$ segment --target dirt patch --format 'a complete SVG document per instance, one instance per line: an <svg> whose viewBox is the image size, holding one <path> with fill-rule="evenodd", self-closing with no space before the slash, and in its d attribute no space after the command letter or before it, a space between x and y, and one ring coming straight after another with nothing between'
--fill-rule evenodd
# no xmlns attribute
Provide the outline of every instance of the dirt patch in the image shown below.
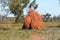
<svg viewBox="0 0 60 40"><path fill-rule="evenodd" d="M46 40L44 36L45 35L37 35L35 34L31 36L31 39L34 40Z"/></svg>

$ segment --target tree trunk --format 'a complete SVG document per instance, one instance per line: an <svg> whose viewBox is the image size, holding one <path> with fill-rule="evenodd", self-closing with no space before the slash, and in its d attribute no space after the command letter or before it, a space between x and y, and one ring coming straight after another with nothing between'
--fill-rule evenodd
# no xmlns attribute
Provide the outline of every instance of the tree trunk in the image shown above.
<svg viewBox="0 0 60 40"><path fill-rule="evenodd" d="M15 23L18 23L19 21L20 15L18 15L15 20Z"/></svg>

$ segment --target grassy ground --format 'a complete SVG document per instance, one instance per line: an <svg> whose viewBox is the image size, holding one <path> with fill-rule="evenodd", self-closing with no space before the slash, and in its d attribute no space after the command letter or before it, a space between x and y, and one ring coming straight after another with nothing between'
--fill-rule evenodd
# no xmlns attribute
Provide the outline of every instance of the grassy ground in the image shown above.
<svg viewBox="0 0 60 40"><path fill-rule="evenodd" d="M44 22L45 27L44 30L23 30L21 29L23 24L19 23L21 24L0 24L0 40L37 40L35 39L40 40L38 39L45 40L60 40L60 23L58 22Z"/></svg>

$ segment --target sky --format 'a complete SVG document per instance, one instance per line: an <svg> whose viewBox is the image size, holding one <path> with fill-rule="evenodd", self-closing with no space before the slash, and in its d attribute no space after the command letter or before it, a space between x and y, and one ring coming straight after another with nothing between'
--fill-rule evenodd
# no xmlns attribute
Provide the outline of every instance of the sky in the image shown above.
<svg viewBox="0 0 60 40"><path fill-rule="evenodd" d="M60 7L59 0L36 0L37 5L38 3L38 8L35 10L41 15L43 15L47 13L51 14L51 16L55 16L53 15L58 16L60 13ZM28 8L25 8L24 11L24 15L28 14L27 13ZM0 5L0 11L1 9L1 3ZM13 16L11 13L9 16ZM7 9L9 7L4 8ZM0 13L2 12L3 13L1 10ZM32 3L32 0L31 1Z"/></svg>
<svg viewBox="0 0 60 40"><path fill-rule="evenodd" d="M43 15L47 13L51 14L51 16L55 16L53 15L58 16L60 13L60 9L59 0L37 0L36 3L38 4L38 8L35 10L41 15ZM23 13L26 14L28 13Z"/></svg>
<svg viewBox="0 0 60 40"><path fill-rule="evenodd" d="M60 9L59 0L37 0L37 4L40 6L37 8L37 11L42 15L48 13L50 13L53 17L54 15L57 16L60 14Z"/></svg>

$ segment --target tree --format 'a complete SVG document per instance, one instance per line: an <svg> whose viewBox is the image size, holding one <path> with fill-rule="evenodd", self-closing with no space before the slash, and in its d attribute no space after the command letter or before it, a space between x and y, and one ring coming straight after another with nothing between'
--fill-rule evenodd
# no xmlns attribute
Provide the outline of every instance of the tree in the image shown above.
<svg viewBox="0 0 60 40"><path fill-rule="evenodd" d="M44 21L46 21L46 22L50 20L50 18L51 14L48 13L44 15L43 16Z"/></svg>
<svg viewBox="0 0 60 40"><path fill-rule="evenodd" d="M53 21L56 21L57 20L55 14L53 17Z"/></svg>
<svg viewBox="0 0 60 40"><path fill-rule="evenodd" d="M60 15L58 16L59 18L60 21Z"/></svg>
<svg viewBox="0 0 60 40"><path fill-rule="evenodd" d="M16 17L15 23L18 23L19 20L22 13L23 13L24 7L25 9L30 2L30 0L12 0L10 4L10 9L11 11ZM30 9L32 6L35 10L37 7L36 2L35 1L37 0L33 0L33 1L29 6Z"/></svg>
<svg viewBox="0 0 60 40"><path fill-rule="evenodd" d="M10 10L8 5L10 4L4 0L3 0L1 4L1 10L2 14L1 12L2 16L2 22L3 22L5 17L6 17L10 14ZM6 8L7 7L9 8Z"/></svg>
<svg viewBox="0 0 60 40"><path fill-rule="evenodd" d="M50 18L51 14L47 13L46 16L47 17L46 21L50 21Z"/></svg>
<svg viewBox="0 0 60 40"><path fill-rule="evenodd" d="M60 4L60 0L59 0L59 4Z"/></svg>
<svg viewBox="0 0 60 40"><path fill-rule="evenodd" d="M6 0L3 0L1 4L2 4L1 7L2 7L1 10L3 12L2 15L3 13L5 14L1 16L7 17L9 14L10 10L8 5L9 5L8 1L7 3ZM7 8L6 9L6 7L7 7Z"/></svg>

